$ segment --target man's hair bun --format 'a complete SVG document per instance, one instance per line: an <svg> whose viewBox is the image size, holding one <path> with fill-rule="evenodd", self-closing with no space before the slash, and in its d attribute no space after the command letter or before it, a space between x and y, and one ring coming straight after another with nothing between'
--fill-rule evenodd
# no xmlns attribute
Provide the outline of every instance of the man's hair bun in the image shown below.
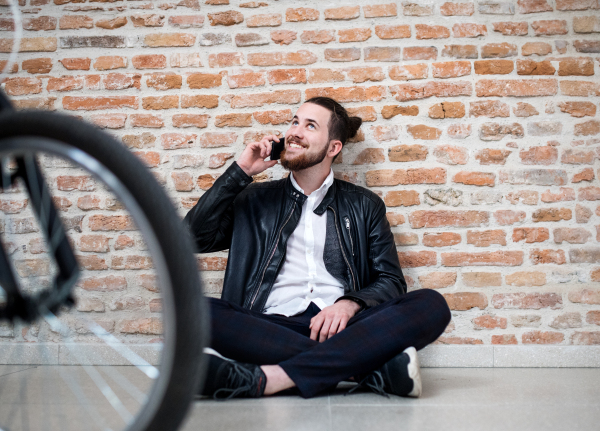
<svg viewBox="0 0 600 431"><path fill-rule="evenodd" d="M360 117L354 116L350 117L349 116L348 135L348 139L351 139L355 137L363 121Z"/></svg>

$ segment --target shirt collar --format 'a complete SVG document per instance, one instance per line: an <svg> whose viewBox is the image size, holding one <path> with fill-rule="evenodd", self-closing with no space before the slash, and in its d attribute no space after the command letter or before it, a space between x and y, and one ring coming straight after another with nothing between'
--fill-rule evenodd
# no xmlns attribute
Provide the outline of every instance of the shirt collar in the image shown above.
<svg viewBox="0 0 600 431"><path fill-rule="evenodd" d="M330 172L320 187L311 194L320 195L324 196L333 183L334 176L332 171L330 168ZM303 194L305 194L304 190L299 186L294 177L292 172L290 172L290 178L292 183L295 188Z"/></svg>

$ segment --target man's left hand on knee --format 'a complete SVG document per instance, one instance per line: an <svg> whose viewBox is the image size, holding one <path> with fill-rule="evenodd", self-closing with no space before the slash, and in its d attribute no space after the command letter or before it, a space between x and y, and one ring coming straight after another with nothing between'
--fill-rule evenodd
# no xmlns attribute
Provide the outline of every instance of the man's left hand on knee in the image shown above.
<svg viewBox="0 0 600 431"><path fill-rule="evenodd" d="M312 318L310 326L311 332L310 339L322 342L345 329L349 319L355 315L360 309L360 305L354 301L348 300L340 300L334 304L325 308L318 314Z"/></svg>

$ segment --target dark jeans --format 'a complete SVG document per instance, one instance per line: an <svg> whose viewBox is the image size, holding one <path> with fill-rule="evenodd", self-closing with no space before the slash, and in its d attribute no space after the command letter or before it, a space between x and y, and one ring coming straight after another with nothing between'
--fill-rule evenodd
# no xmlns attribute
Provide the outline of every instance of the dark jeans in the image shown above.
<svg viewBox="0 0 600 431"><path fill-rule="evenodd" d="M422 288L359 313L351 318L344 330L322 343L310 339L310 319L321 311L313 302L303 314L291 317L264 314L246 309L219 299L210 299L212 325L211 347L226 357L242 362L260 365L279 364L297 386L302 396L307 398L334 387L340 382L352 377L368 373L380 367L407 348L413 346L418 350L436 340L443 332L452 317L444 296L433 290Z"/></svg>

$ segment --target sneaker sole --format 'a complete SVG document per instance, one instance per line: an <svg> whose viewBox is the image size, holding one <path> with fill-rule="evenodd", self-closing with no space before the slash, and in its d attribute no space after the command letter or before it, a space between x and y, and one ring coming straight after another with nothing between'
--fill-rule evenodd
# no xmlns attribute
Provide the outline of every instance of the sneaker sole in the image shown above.
<svg viewBox="0 0 600 431"><path fill-rule="evenodd" d="M417 352L414 347L410 347L405 349L403 353L405 353L409 356L410 360L408 367L408 373L409 377L413 380L413 387L412 391L408 395L408 396L417 398L421 396L422 390L422 385L420 373L420 369Z"/></svg>

